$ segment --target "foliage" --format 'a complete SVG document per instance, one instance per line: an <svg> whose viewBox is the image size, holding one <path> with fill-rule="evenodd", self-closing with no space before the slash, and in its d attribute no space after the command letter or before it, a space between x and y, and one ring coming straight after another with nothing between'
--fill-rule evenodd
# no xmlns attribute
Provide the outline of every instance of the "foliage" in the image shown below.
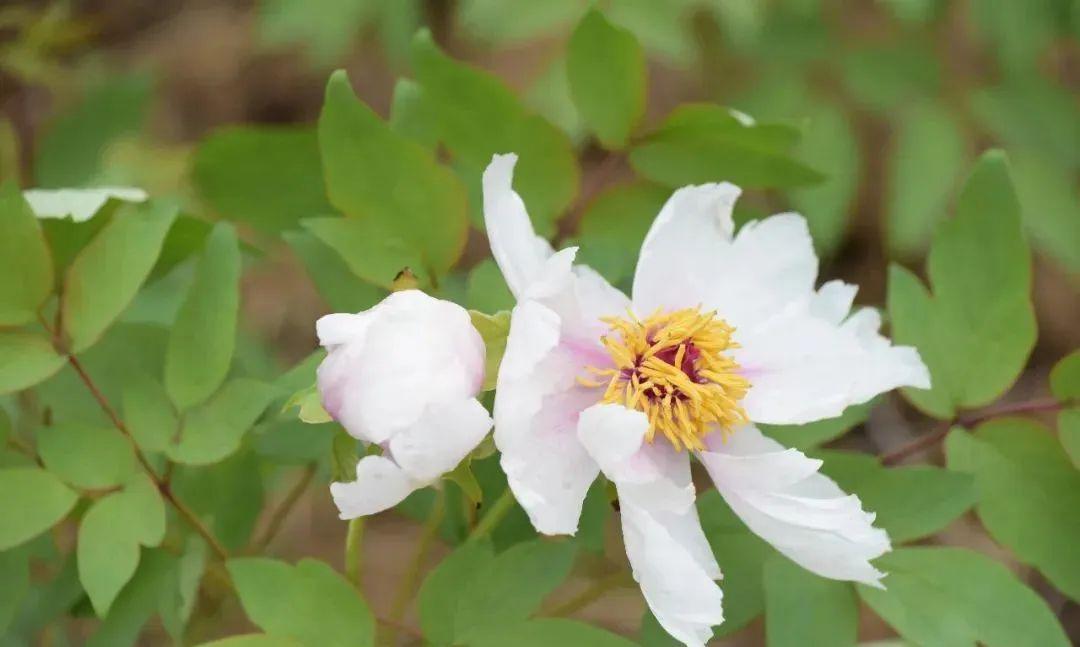
<svg viewBox="0 0 1080 647"><path fill-rule="evenodd" d="M132 645L167 632L175 643L238 647L384 644L403 639L439 646L552 645L626 647L631 639L568 617L601 594L634 581L605 536L619 523L607 482L593 484L575 538L538 539L511 495L490 438L442 479L408 497L391 513L427 522L426 541L446 544L448 555L430 569L422 550L393 610L368 598L355 570L362 524L340 525L348 572L322 553L293 562L277 558L273 541L302 493L355 477L356 460L372 450L342 431L313 387L323 352L311 352L310 325L296 353L258 325L251 283L287 275L327 312L362 312L406 282L467 307L487 350L483 402L489 409L515 303L483 241L481 174L494 153L518 152L515 185L542 237L582 246L579 258L620 288L632 285L635 253L672 188L728 180L748 190L738 222L787 209L805 212L826 275L851 245L867 245L887 280L884 299L871 288L865 298L884 308L892 340L916 347L931 371L932 388L851 407L836 418L798 426L762 426L768 436L824 461L823 472L875 514L896 548L875 563L889 575L882 590L824 579L799 567L749 531L715 490L698 492L698 514L724 577L725 637L763 616L768 645L852 645L866 607L913 645L1066 645L1070 639L1028 577L973 549L937 546L936 535L954 524L967 523L1073 603L1080 602L1080 355L1075 349L1048 372L1033 352L1039 331L1032 275L1045 264L1074 288L1080 261L1080 111L1063 81L1044 71L1051 51L1075 52L1080 10L1063 2L970 2L970 27L994 76L979 80L936 56L955 3L891 1L860 9L888 38L854 37L816 2L457 2L450 18L427 15L426 3L260 0L255 24L261 53L303 50L325 86L318 118L304 123L220 125L187 146L167 144L148 132L164 81L144 72L118 73L63 57L85 34L66 9L0 9L0 24L18 37L0 47L0 76L52 91L57 101L34 143L5 116L0 125L0 536L0 643L33 644L64 637L77 617L89 645ZM472 44L506 51L536 38L554 43L535 79L508 78L462 59L459 38L446 38L447 20ZM364 76L331 70L372 37L399 73L385 117ZM875 412L918 433L915 450L944 439L945 465L896 465L912 447L876 455ZM149 199L65 193L63 213L36 212L26 188L82 188L129 183L149 188ZM701 79L703 88L682 104L666 96L669 73ZM647 611L636 644L673 644ZM1011 390L1023 372L1052 398L1023 401ZM250 622L245 635L222 637L219 618L242 613ZM296 293L272 280L270 302L289 311ZM868 209L883 221L851 226ZM1024 415L1040 411L1058 414L1037 422ZM78 64L78 84L61 72Z"/></svg>

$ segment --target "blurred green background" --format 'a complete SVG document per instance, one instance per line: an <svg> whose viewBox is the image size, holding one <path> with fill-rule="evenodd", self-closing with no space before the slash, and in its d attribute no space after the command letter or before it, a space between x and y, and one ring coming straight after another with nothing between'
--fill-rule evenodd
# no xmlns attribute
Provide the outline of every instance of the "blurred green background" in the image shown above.
<svg viewBox="0 0 1080 647"><path fill-rule="evenodd" d="M313 321L324 312L363 309L381 297L381 288L359 281L324 243L298 225L301 219L329 214L314 127L330 71L345 67L359 98L412 137L425 138L411 98L410 42L422 26L448 55L497 75L533 111L567 134L577 153L577 163L554 173L549 194L527 199L541 229L561 242L582 241L582 258L624 287L632 273L637 245L667 191L638 181L626 153L610 152L590 137L570 97L566 68L566 39L590 4L581 0L262 0L253 2L92 0L65 2L9 2L0 7L0 181L15 177L23 187L134 185L175 200L195 219L239 222L249 255L243 282L243 318L237 359L249 374L273 377L314 349ZM748 218L791 209L806 214L822 258L823 278L840 277L860 284L860 303L883 304L888 263L895 260L919 272L934 223L950 213L957 191L979 153L993 146L1008 151L1035 260L1034 298L1040 327L1038 347L1013 396L1037 394L1050 364L1080 343L1080 0L890 0L847 2L820 0L616 0L598 3L610 20L632 31L646 49L649 80L644 133L683 102L710 102L802 129L794 157L826 178L814 185L751 190L737 215ZM463 259L441 288L445 295L489 312L511 304L479 228L478 195L469 195L473 226ZM307 515L291 532L285 554L338 556L342 530L321 490L311 495ZM191 270L183 266L150 285L125 318L126 322L171 323ZM396 547L416 531L412 523L393 518L376 523L368 551L388 557L366 577L394 581ZM632 591L596 605L594 619L633 633L640 618L639 602ZM861 447L895 444L904 412L895 406L878 408ZM1071 630L1080 625L1074 605L1064 619Z"/></svg>

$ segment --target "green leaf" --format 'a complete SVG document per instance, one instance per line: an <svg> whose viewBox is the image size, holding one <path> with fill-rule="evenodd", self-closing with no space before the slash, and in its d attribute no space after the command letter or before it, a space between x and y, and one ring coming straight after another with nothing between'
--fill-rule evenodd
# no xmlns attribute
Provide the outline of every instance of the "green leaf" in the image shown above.
<svg viewBox="0 0 1080 647"><path fill-rule="evenodd" d="M367 605L351 584L324 563L310 559L301 560L296 566L265 558L230 559L227 564L245 611L252 622L274 637L291 638L308 645L355 647L366 647L374 644L374 619Z"/></svg>
<svg viewBox="0 0 1080 647"><path fill-rule="evenodd" d="M1080 600L1080 556L1074 548L1080 541L1080 520L1075 513L1080 505L1080 474L1051 433L1037 422L1019 419L999 419L984 424L971 434L958 429L952 431L945 442L949 467L973 473L979 497L976 511L992 537L1015 552L1021 560L1036 567L1059 589L1074 599Z"/></svg>
<svg viewBox="0 0 1080 647"><path fill-rule="evenodd" d="M935 225L941 220L953 194L965 162L966 143L963 135L951 114L943 106L933 103L921 103L908 110L901 119L889 161L889 177L886 202L887 234L889 246L893 253L907 257L917 256L923 252Z"/></svg>
<svg viewBox="0 0 1080 647"><path fill-rule="evenodd" d="M298 0L265 0L259 4L258 36L265 45L276 46L291 44L301 44L316 65L328 65L347 53L349 46L362 33L364 26L372 21L380 6L376 2L349 0L321 0L316 7Z"/></svg>
<svg viewBox="0 0 1080 647"><path fill-rule="evenodd" d="M122 397L122 407L125 424L134 439L142 450L150 452L163 452L180 430L180 422L171 400L162 385L155 379L143 376L130 382L124 386Z"/></svg>
<svg viewBox="0 0 1080 647"><path fill-rule="evenodd" d="M647 606L646 607L641 622L639 632L639 642L642 647L680 647L684 644L674 638L661 626ZM727 621L725 617L725 625ZM761 609L757 611L760 613Z"/></svg>
<svg viewBox="0 0 1080 647"><path fill-rule="evenodd" d="M485 344L486 351L485 362L485 377L482 389L486 391L495 389L498 371L505 349L510 326L510 311L502 311L493 315L489 315L471 309L469 312L473 325L479 333Z"/></svg>
<svg viewBox="0 0 1080 647"><path fill-rule="evenodd" d="M298 416L301 421L308 424L320 424L334 421L332 417L323 407L320 394L316 383L293 394L285 404L283 410L298 408Z"/></svg>
<svg viewBox="0 0 1080 647"><path fill-rule="evenodd" d="M454 483L461 489L462 493L467 499L469 504L476 506L482 503L483 499L483 494L479 483L471 468L471 457L467 457L452 470L446 473L443 478Z"/></svg>
<svg viewBox="0 0 1080 647"><path fill-rule="evenodd" d="M1020 152L1012 157L1012 172L1023 213L1024 225L1037 249L1053 258L1065 269L1075 274L1080 273L1080 196L1075 181L1075 173L1042 155Z"/></svg>
<svg viewBox="0 0 1080 647"><path fill-rule="evenodd" d="M0 550L7 550L28 541L56 524L73 508L78 496L53 474L35 467L0 468L0 492L4 492L5 502L4 516L0 517Z"/></svg>
<svg viewBox="0 0 1080 647"><path fill-rule="evenodd" d="M72 421L37 429L38 451L47 468L75 487L90 489L102 489L117 486L128 480L135 470L135 456L129 443L118 431L112 428L102 428L94 425Z"/></svg>
<svg viewBox="0 0 1080 647"><path fill-rule="evenodd" d="M5 182L0 188L0 274L4 279L0 284L0 326L20 325L34 320L40 307L51 293L53 285L53 269L50 253L35 215L22 196L14 182Z"/></svg>
<svg viewBox="0 0 1080 647"><path fill-rule="evenodd" d="M370 308L384 296L385 292L370 283L361 280L353 273L340 255L333 249L308 232L284 232L283 237L303 263L308 274L319 293L327 303L331 312L359 312Z"/></svg>
<svg viewBox="0 0 1080 647"><path fill-rule="evenodd" d="M136 573L118 595L100 624L86 642L86 647L135 647L144 627L158 609L158 600L166 594L176 568L176 558L162 549L151 549L143 552Z"/></svg>
<svg viewBox="0 0 1080 647"><path fill-rule="evenodd" d="M178 465L173 474L174 490L179 498L189 505L230 552L240 551L248 544L263 506L264 497L263 474L266 465L251 449L243 449L228 458L215 464L196 468Z"/></svg>
<svg viewBox="0 0 1080 647"><path fill-rule="evenodd" d="M101 173L102 159L109 146L120 137L140 130L145 120L152 89L152 79L146 74L113 75L98 86L90 89L80 103L60 115L50 123L36 149L34 176L39 186L53 188L87 185L93 182Z"/></svg>
<svg viewBox="0 0 1080 647"><path fill-rule="evenodd" d="M477 574L472 586L460 592L457 614L455 618L455 641L469 643L474 636L479 636L492 629L525 620L537 609L544 598L565 579L573 563L576 545L569 541L556 542L536 540L518 544L500 554Z"/></svg>
<svg viewBox="0 0 1080 647"><path fill-rule="evenodd" d="M1049 376L1050 388L1055 398L1062 402L1070 400L1080 399L1080 350L1074 350L1070 354L1058 361L1052 369Z"/></svg>
<svg viewBox="0 0 1080 647"><path fill-rule="evenodd" d="M16 331L4 332L0 331L0 394L26 389L45 380L55 373L64 365L66 358L58 354L49 340L38 334Z"/></svg>
<svg viewBox="0 0 1080 647"><path fill-rule="evenodd" d="M611 632L577 621L559 618L539 618L515 624L500 625L475 636L468 643L469 647L503 647L507 645L518 647L548 647L556 645L579 647L634 647L635 643Z"/></svg>
<svg viewBox="0 0 1080 647"><path fill-rule="evenodd" d="M273 234L294 227L300 219L328 212L330 207L325 194L317 136L312 128L244 126L226 128L212 133L199 144L193 160L193 180L196 188L213 209L231 220L245 222Z"/></svg>
<svg viewBox="0 0 1080 647"><path fill-rule="evenodd" d="M641 47L631 32L611 24L598 10L592 8L582 19L572 34L568 43L567 70L571 93L575 104L585 122L606 148L619 149L625 145L644 113L646 96L646 74L644 54Z"/></svg>
<svg viewBox="0 0 1080 647"><path fill-rule="evenodd" d="M391 105L389 122L392 129L396 132L410 138L428 149L433 149L437 146L439 137L437 125L437 117L430 102L426 100L423 89L420 85L411 79L401 78L395 84Z"/></svg>
<svg viewBox="0 0 1080 647"><path fill-rule="evenodd" d="M342 428L338 428L334 435L331 446L331 480L337 482L351 482L356 480L356 469L360 456L357 439L351 436Z"/></svg>
<svg viewBox="0 0 1080 647"><path fill-rule="evenodd" d="M841 436L866 421L876 401L871 401L863 404L850 406L838 417L800 425L760 425L761 430L767 435L787 447L804 450L819 446Z"/></svg>
<svg viewBox="0 0 1080 647"><path fill-rule="evenodd" d="M220 386L228 373L234 351L239 301L240 255L235 230L228 223L218 223L207 240L205 249L197 267L194 280L172 328L166 355L164 386L178 409L182 411L205 400Z"/></svg>
<svg viewBox="0 0 1080 647"><path fill-rule="evenodd" d="M1058 423L1059 439L1065 451L1071 460L1074 466L1080 469L1080 408L1072 408L1060 412L1058 416Z"/></svg>
<svg viewBox="0 0 1080 647"><path fill-rule="evenodd" d="M896 266L890 270L888 308L895 342L917 346L931 373L932 390L904 389L905 396L926 413L942 418L951 417L957 407L978 407L993 401L1010 386L1023 368L1036 338L1036 325L1030 297L1031 276L1030 255L1021 233L1019 209L1009 176L1004 154L995 151L983 155L960 195L955 218L943 221L934 238L927 263L932 295L908 272Z"/></svg>
<svg viewBox="0 0 1080 647"><path fill-rule="evenodd" d="M802 139L795 148L795 154L798 159L821 170L828 177L818 185L790 190L791 204L805 216L816 248L824 255L830 255L836 251L844 239L859 183L862 164L858 141L849 117L836 104L823 102L810 106Z"/></svg>
<svg viewBox="0 0 1080 647"><path fill-rule="evenodd" d="M264 634L249 634L247 635L234 636L206 643L202 643L199 647L305 647L304 643L298 641L287 637L272 636Z"/></svg>
<svg viewBox="0 0 1080 647"><path fill-rule="evenodd" d="M119 491L95 502L84 516L79 528L77 550L79 578L98 615L104 618L120 591L136 571L140 557L140 546L156 546L164 537L166 520L164 505L156 486L146 475L138 475Z"/></svg>
<svg viewBox="0 0 1080 647"><path fill-rule="evenodd" d="M200 536L192 534L188 536L167 590L161 597L158 608L162 623L174 641L181 642L198 598L199 590L206 566L208 549L206 543Z"/></svg>
<svg viewBox="0 0 1080 647"><path fill-rule="evenodd" d="M721 586L724 592L724 623L715 628L715 637L729 635L737 631L762 613L765 607L763 580L764 564L775 552L769 545L747 529L745 525L730 509L716 490L710 490L698 496L697 505L702 525L707 539L724 576Z"/></svg>
<svg viewBox="0 0 1080 647"><path fill-rule="evenodd" d="M512 309L515 304L515 300L506 283L495 261L489 258L482 261L470 270L467 281L466 304L469 308L483 312L493 312Z"/></svg>
<svg viewBox="0 0 1080 647"><path fill-rule="evenodd" d="M61 301L64 331L70 341L72 352L80 352L95 343L113 321L129 304L153 267L168 231L176 215L176 209L152 203L125 205L78 255L68 269Z"/></svg>
<svg viewBox="0 0 1080 647"><path fill-rule="evenodd" d="M168 457L176 462L192 465L204 465L222 460L237 450L244 434L254 424L278 393L271 385L246 378L239 378L228 382L206 403L189 411L185 416L178 440L167 448Z"/></svg>
<svg viewBox="0 0 1080 647"><path fill-rule="evenodd" d="M917 40L910 39L848 51L840 60L844 84L857 103L879 112L887 112L924 96L933 96L939 92L942 74L941 63L929 45L925 46Z"/></svg>
<svg viewBox="0 0 1080 647"><path fill-rule="evenodd" d="M490 542L479 541L464 544L444 559L425 579L418 593L418 606L421 626L426 640L434 645L451 645L456 635L455 622L461 591L466 591L473 586L480 573L484 572L495 558Z"/></svg>
<svg viewBox="0 0 1080 647"><path fill-rule="evenodd" d="M482 171L496 154L513 152L520 155L513 182L529 209L531 220L542 235L552 233L554 221L575 197L580 173L572 146L564 134L545 120L527 111L516 96L496 77L453 60L438 49L427 32L420 32L413 41L412 62L415 73L427 99L435 108L441 140L460 163L470 186L478 196Z"/></svg>
<svg viewBox="0 0 1080 647"><path fill-rule="evenodd" d="M661 126L635 146L630 154L630 163L641 176L670 187L680 187L688 184L727 181L732 182L743 188L789 188L814 184L823 180L823 176L795 159L791 151L801 135L797 129L782 124L756 124L722 107L708 104L688 104L680 107L670 114Z"/></svg>
<svg viewBox="0 0 1080 647"><path fill-rule="evenodd" d="M354 275L386 290L391 290L395 279L404 270L409 269L417 276L422 286L430 285L430 274L422 254L411 242L385 227L377 220L369 218L341 218L327 217L304 220L303 226L321 242L335 251Z"/></svg>
<svg viewBox="0 0 1080 647"><path fill-rule="evenodd" d="M858 627L858 603L851 583L826 579L809 572L777 553L765 562L764 580L767 646L772 647L811 645L824 647L833 646L855 646Z"/></svg>
<svg viewBox="0 0 1080 647"><path fill-rule="evenodd" d="M464 190L452 172L437 163L429 150L393 131L355 96L343 70L331 75L318 127L320 147L329 198L334 206L352 218L378 223L378 230L395 234L422 258L422 263L412 270L445 273L457 260L463 249L468 226Z"/></svg>
<svg viewBox="0 0 1080 647"><path fill-rule="evenodd" d="M0 635L5 635L28 590L30 583L30 573L29 564L30 552L26 547L0 552L0 581L4 582L4 586L0 588Z"/></svg>
<svg viewBox="0 0 1080 647"><path fill-rule="evenodd" d="M633 275L638 252L649 228L671 193L668 189L645 182L637 182L632 184L614 186L604 191L591 202L582 215L577 234L577 240L581 246L579 257L582 262L594 268L615 285L627 280Z"/></svg>
<svg viewBox="0 0 1080 647"><path fill-rule="evenodd" d="M1062 86L1054 84L1039 74L1027 74L1009 79L1001 85L972 93L969 97L972 112L997 138L1011 148L1024 149L1043 153L1055 164L1074 171L1080 166L1080 148L1075 145L1080 139L1080 121L1073 94Z"/></svg>
<svg viewBox="0 0 1080 647"><path fill-rule="evenodd" d="M883 468L874 456L849 452L826 451L819 454L824 460L823 471L837 482L842 489L859 496L865 509L876 514L876 525L887 530L892 541L905 542L928 536L941 530L965 512L975 503L976 493L973 479L967 474L928 466Z"/></svg>
<svg viewBox="0 0 1080 647"><path fill-rule="evenodd" d="M1035 592L1025 586L1004 566L983 555L959 548L926 547L897 549L878 559L877 566L888 573L884 590L858 585L858 593L867 604L906 639L916 644L946 647L969 647L977 643L991 647L1066 647L1069 642L1052 612Z"/></svg>

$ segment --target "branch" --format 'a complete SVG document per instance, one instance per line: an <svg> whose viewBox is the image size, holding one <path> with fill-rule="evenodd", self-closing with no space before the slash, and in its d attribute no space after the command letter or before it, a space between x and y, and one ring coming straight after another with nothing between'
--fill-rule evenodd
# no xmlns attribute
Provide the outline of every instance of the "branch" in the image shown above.
<svg viewBox="0 0 1080 647"><path fill-rule="evenodd" d="M132 436L121 418L75 356L67 355L68 362L117 429L130 443L139 463L158 488L164 498L171 503L192 529L202 537L222 561L229 558L228 552L216 537L195 513L173 493L169 484L156 473Z"/></svg>
<svg viewBox="0 0 1080 647"><path fill-rule="evenodd" d="M1007 403L987 408L969 415L960 415L942 423L939 428L900 447L884 454L880 458L883 465L895 465L910 456L935 445L943 440L954 426L972 428L986 421L1011 414L1056 411L1065 407L1067 404L1050 398L1045 398L1013 403Z"/></svg>
<svg viewBox="0 0 1080 647"><path fill-rule="evenodd" d="M285 521L296 505L311 482L316 472L316 463L310 463L305 468L300 478L289 491L281 503L272 513L265 531L259 541L253 541L246 552L257 554L263 552L273 540L284 525Z"/></svg>

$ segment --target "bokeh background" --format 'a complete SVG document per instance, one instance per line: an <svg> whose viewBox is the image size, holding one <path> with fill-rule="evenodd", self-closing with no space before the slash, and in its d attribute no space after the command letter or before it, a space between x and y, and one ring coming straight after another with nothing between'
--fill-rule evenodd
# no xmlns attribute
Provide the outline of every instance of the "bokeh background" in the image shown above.
<svg viewBox="0 0 1080 647"><path fill-rule="evenodd" d="M23 2L0 3L0 180L16 177L22 186L135 185L179 201L187 213L208 220L224 218L238 222L250 253L243 285L243 318L238 360L254 374L276 375L315 349L313 321L327 311L365 308L380 297L378 290L334 273L333 252L299 233L298 223L321 204L302 192L319 178L313 131L329 71L345 67L359 97L388 117L399 78L409 76L408 48L416 29L426 26L448 55L494 73L522 97L526 105L567 133L578 149L582 176L577 194L551 232L560 241L580 240L595 250L589 259L617 282L626 281L650 214L615 202L595 210L597 197L633 176L627 160L590 140L571 102L565 68L565 40L589 3L582 0L265 0L250 1L108 0ZM796 208L808 217L822 258L822 278L841 278L860 284L859 303L882 305L890 261L918 270L936 220L947 216L963 178L980 152L996 146L1008 151L1034 256L1034 295L1040 337L1028 369L1006 399L1044 395L1046 374L1052 362L1080 344L1080 3L1076 0L613 0L601 3L608 18L633 32L647 49L649 78L645 131L682 102L712 102L804 128L797 157L829 178L810 188L751 192L743 206L743 217ZM383 515L372 524L368 539L365 583L373 608L386 609L419 527L406 516ZM314 554L338 564L345 530L322 488L313 488L271 552L288 558ZM897 399L886 399L839 445L879 453L914 438L930 424ZM470 306L491 310L508 304L478 228L447 291ZM643 608L636 589L616 589L581 616L630 635L636 632ZM169 288L189 280L181 270L144 295L129 319L169 322L184 291ZM270 153L255 166L235 156L237 142L264 132L287 133L297 141L288 155ZM1071 635L1080 636L1080 611L1032 574L1017 568L1061 615ZM971 522L954 524L941 541L995 550ZM760 621L723 644L761 644ZM295 475L264 474L272 499ZM863 634L887 636L889 631L867 616ZM243 627L243 618L226 610L224 622Z"/></svg>

